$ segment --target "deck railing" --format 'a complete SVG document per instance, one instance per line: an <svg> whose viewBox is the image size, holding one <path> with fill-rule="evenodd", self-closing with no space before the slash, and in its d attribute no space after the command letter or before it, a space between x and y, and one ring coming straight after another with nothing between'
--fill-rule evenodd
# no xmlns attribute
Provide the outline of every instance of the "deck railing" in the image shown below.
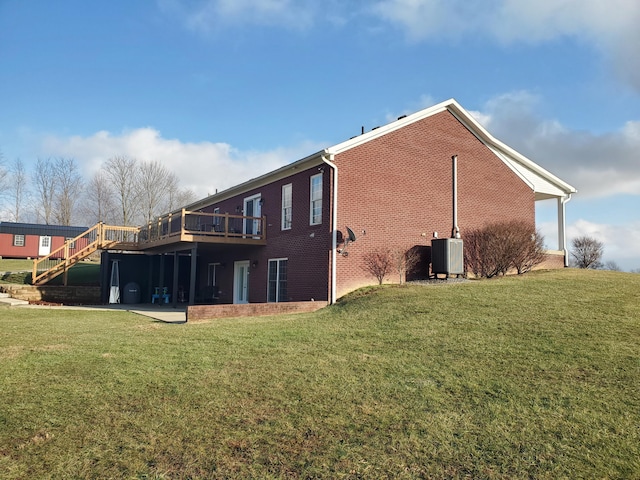
<svg viewBox="0 0 640 480"><path fill-rule="evenodd" d="M184 209L179 212L173 213L163 216L141 228L139 237L140 247L144 248L145 244L151 244L164 241L179 240L186 241L193 237L228 239L245 239L266 241L265 217L255 217L238 215L188 211Z"/></svg>
<svg viewBox="0 0 640 480"><path fill-rule="evenodd" d="M32 275L32 284L41 285L61 274L65 274L64 285L69 268L100 249L139 250L176 242L206 241L224 243L249 243L264 244L266 240L266 218L236 215L187 211L183 209L179 212L163 216L143 227L112 226L99 223L76 237L67 241L48 255L34 260Z"/></svg>
<svg viewBox="0 0 640 480"><path fill-rule="evenodd" d="M137 248L139 227L132 227L112 226L98 223L83 233L71 239L66 240L64 244L46 256L34 260L32 275L32 284L36 285L45 283L61 274L66 275L63 282L66 286L66 276L70 267L94 253L99 249L111 248L115 246L119 248Z"/></svg>

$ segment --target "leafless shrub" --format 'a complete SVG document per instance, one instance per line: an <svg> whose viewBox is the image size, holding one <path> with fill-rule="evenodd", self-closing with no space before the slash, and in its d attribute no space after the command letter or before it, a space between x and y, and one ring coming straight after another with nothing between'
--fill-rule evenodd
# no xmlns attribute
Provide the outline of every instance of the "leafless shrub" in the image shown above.
<svg viewBox="0 0 640 480"><path fill-rule="evenodd" d="M367 272L377 279L379 284L381 285L394 266L394 258L390 249L380 248L367 253L363 257L363 263L362 268Z"/></svg>
<svg viewBox="0 0 640 480"><path fill-rule="evenodd" d="M513 268L519 274L526 273L544 260L544 254L543 237L532 225L524 221L513 221L492 223L484 227L467 231L464 236L464 252L466 269L476 276L489 278L499 275L503 275Z"/></svg>
<svg viewBox="0 0 640 480"><path fill-rule="evenodd" d="M393 263L396 271L399 277L399 283L402 284L406 279L408 272L411 272L421 259L419 251L414 248L406 250L399 248L392 252Z"/></svg>

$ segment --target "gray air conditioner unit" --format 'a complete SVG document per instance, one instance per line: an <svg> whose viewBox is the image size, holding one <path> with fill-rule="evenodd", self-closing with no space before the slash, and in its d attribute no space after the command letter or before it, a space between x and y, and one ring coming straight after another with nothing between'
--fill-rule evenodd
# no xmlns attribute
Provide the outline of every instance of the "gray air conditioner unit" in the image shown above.
<svg viewBox="0 0 640 480"><path fill-rule="evenodd" d="M463 239L455 238L447 238L437 239L433 238L431 242L432 274L438 274L464 275Z"/></svg>

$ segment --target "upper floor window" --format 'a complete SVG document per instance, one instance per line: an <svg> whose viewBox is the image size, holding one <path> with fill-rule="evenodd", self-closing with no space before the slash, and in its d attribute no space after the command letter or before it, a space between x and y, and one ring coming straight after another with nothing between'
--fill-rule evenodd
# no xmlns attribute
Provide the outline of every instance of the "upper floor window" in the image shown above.
<svg viewBox="0 0 640 480"><path fill-rule="evenodd" d="M311 176L310 181L310 225L322 224L322 173Z"/></svg>
<svg viewBox="0 0 640 480"><path fill-rule="evenodd" d="M221 214L220 213L220 209L219 207L215 207L213 211L213 213L217 216L214 216L213 223L214 227L214 231L219 231L220 229L215 227L219 227L221 224L221 217L217 215Z"/></svg>
<svg viewBox="0 0 640 480"><path fill-rule="evenodd" d="M291 229L292 225L292 184L282 185L282 215L281 226L282 230Z"/></svg>
<svg viewBox="0 0 640 480"><path fill-rule="evenodd" d="M23 247L25 244L25 236L22 234L15 234L13 240L13 245L19 247Z"/></svg>

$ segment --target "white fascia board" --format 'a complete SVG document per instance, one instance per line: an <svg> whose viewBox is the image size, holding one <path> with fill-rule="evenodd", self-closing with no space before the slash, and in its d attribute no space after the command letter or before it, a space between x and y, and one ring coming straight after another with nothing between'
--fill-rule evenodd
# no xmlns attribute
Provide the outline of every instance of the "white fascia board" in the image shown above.
<svg viewBox="0 0 640 480"><path fill-rule="evenodd" d="M406 126L410 124L446 110L451 103L456 101L451 99L428 108L406 116L383 126L377 127L370 131L352 138L339 144L333 146L326 149L326 152L332 154L338 154L382 136Z"/></svg>
<svg viewBox="0 0 640 480"><path fill-rule="evenodd" d="M575 188L557 177L528 158L494 137L476 120L454 100L450 105L449 109L454 116L481 141L489 148L510 168L517 173L520 178L525 177L528 185L533 186L534 191L538 193L537 187L541 185L553 186L554 196L562 196L578 192ZM539 177L538 181L535 177Z"/></svg>
<svg viewBox="0 0 640 480"><path fill-rule="evenodd" d="M200 209L246 192L283 179L298 173L304 170L323 163L322 156L327 151L323 150L315 153L285 166L222 191L190 204L185 207L186 210L191 211Z"/></svg>
<svg viewBox="0 0 640 480"><path fill-rule="evenodd" d="M535 186L542 183L554 186L554 195L561 191L564 195L577 192L575 188L563 181L510 147L494 137L454 99L450 99L438 104L377 128L346 141L326 149L327 153L338 154L404 127L410 124L447 110L495 154L526 183L535 191ZM544 181L532 181L532 175L540 176ZM523 175L521 169L517 168L517 164L521 164L528 173Z"/></svg>

